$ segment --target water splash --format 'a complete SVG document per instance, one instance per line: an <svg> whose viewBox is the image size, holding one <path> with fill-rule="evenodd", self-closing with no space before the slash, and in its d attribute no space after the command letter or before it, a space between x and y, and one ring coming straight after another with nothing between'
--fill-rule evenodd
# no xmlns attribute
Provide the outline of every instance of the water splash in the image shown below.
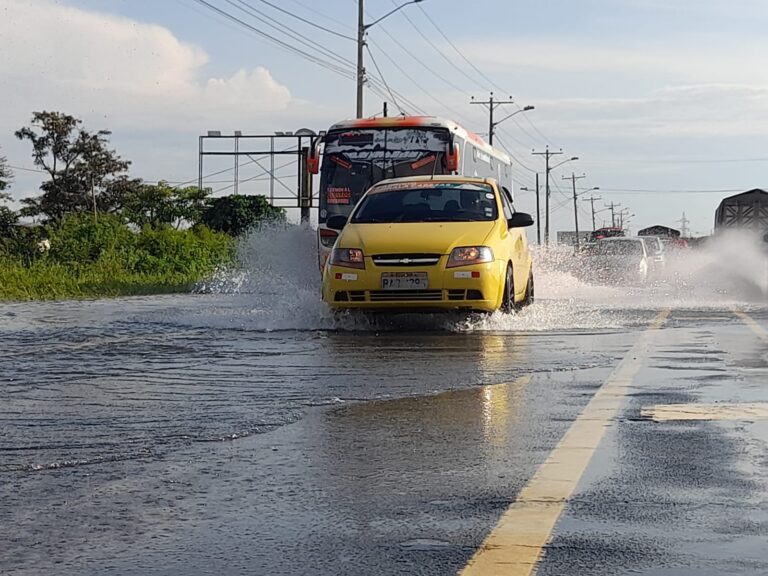
<svg viewBox="0 0 768 576"><path fill-rule="evenodd" d="M768 262L762 243L752 235L735 233L716 237L701 247L670 254L666 271L648 286L597 285L586 281L573 268L579 265L570 247L534 248L537 300L534 305L515 314L406 314L366 315L352 311L334 315L321 300L321 278L318 270L316 232L307 226L263 227L242 239L237 247L241 266L238 270L222 271L211 280L199 286L200 293L230 296L226 300L217 299L215 307L199 311L197 319L199 324L263 331L294 330L398 331L406 330L471 331L545 331L618 329L645 324L648 311L664 306L680 308L722 308L732 303L765 302Z"/></svg>

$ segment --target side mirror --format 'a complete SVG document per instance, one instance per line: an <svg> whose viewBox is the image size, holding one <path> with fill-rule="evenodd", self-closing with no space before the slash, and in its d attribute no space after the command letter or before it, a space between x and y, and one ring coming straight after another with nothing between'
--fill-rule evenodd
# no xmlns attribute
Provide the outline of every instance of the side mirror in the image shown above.
<svg viewBox="0 0 768 576"><path fill-rule="evenodd" d="M334 215L327 219L326 226L330 229L340 231L343 229L347 222L347 217L342 215Z"/></svg>
<svg viewBox="0 0 768 576"><path fill-rule="evenodd" d="M460 152L459 145L456 143L450 145L449 143L445 158L445 166L448 172L450 173L458 171L459 167L460 157Z"/></svg>
<svg viewBox="0 0 768 576"><path fill-rule="evenodd" d="M521 212L515 212L512 217L507 220L508 228L517 228L530 226L534 224L534 220L530 214Z"/></svg>

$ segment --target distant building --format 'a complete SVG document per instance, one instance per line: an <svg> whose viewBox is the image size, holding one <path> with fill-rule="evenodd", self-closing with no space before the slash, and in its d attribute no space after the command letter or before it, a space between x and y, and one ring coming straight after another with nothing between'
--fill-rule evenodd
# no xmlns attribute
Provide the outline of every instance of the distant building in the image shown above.
<svg viewBox="0 0 768 576"><path fill-rule="evenodd" d="M761 231L768 231L768 192L762 189L754 189L746 192L731 196L722 200L715 213L715 230L732 229L751 229Z"/></svg>
<svg viewBox="0 0 768 576"><path fill-rule="evenodd" d="M666 226L660 225L655 225L639 230L637 233L638 236L659 236L666 237L679 238L681 234L680 231Z"/></svg>

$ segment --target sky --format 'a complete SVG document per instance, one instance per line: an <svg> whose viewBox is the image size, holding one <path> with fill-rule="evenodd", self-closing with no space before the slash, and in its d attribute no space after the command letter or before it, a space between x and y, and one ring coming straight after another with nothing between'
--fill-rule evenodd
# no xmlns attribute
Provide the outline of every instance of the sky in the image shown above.
<svg viewBox="0 0 768 576"><path fill-rule="evenodd" d="M631 230L657 224L679 228L684 212L692 235L710 234L717 205L727 195L754 188L768 188L768 4L763 0L553 0L545 3L516 0L426 0L403 8L369 29L366 68L386 81L404 112L422 111L449 118L482 135L488 132L487 111L469 99L487 100L490 91L515 103L497 108L497 117L534 105L499 125L495 144L506 148L515 160L517 209L535 211L533 190L536 172L544 173L544 148L559 152L551 164L577 156L551 172L552 231L575 228L570 176L577 175L579 228L591 228L590 195L596 194L597 226L610 221L609 203L624 211ZM318 131L355 114L355 86L351 64L356 56L357 0L205 0L209 4L240 19L251 28L232 22L197 0L1 0L0 5L0 152L16 172L11 191L15 199L36 194L41 178L34 170L29 143L16 140L14 131L29 124L33 110L56 110L79 117L87 130L111 129L110 145L131 164L131 175L148 181L197 182L199 136L210 130L262 134L308 128ZM365 90L365 115L379 114L385 97L394 112L398 111L392 96ZM368 23L400 4L394 0L365 0ZM218 195L232 192L232 171L206 181ZM306 52L300 56L259 35L260 30ZM257 179L240 192L263 192ZM338 62L329 70L309 58ZM303 36L286 40L283 26Z"/></svg>

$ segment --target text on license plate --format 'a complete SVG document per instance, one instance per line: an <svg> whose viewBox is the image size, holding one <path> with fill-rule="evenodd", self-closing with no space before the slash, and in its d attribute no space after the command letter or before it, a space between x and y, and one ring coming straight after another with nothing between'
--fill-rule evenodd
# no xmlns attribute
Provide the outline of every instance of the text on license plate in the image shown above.
<svg viewBox="0 0 768 576"><path fill-rule="evenodd" d="M381 288L384 290L419 290L428 288L428 276L426 272L405 272L403 273L383 273L381 279Z"/></svg>

